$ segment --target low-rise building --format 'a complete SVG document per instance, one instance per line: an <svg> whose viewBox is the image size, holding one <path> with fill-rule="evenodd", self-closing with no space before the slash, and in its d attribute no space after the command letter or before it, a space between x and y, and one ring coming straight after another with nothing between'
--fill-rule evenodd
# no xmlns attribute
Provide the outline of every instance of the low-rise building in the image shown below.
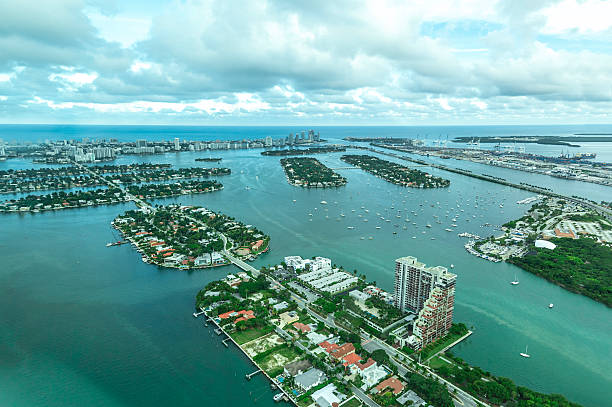
<svg viewBox="0 0 612 407"><path fill-rule="evenodd" d="M293 377L303 373L309 370L312 366L311 362L305 359L303 360L299 360L288 364L284 366L284 371L285 376L289 376Z"/></svg>
<svg viewBox="0 0 612 407"><path fill-rule="evenodd" d="M323 383L327 378L324 372L320 370L315 368L311 368L305 372L297 375L294 379L295 385L301 390L305 392L316 386Z"/></svg>

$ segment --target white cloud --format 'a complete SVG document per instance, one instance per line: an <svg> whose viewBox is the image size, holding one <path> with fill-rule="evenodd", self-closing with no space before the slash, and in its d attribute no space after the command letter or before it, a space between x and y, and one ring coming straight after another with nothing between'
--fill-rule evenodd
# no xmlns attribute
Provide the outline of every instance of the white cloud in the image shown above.
<svg viewBox="0 0 612 407"><path fill-rule="evenodd" d="M541 11L541 14L546 17L546 24L542 31L548 34L561 34L575 30L580 34L603 32L609 30L612 26L612 1L606 0L585 0L581 1L573 0L564 0Z"/></svg>

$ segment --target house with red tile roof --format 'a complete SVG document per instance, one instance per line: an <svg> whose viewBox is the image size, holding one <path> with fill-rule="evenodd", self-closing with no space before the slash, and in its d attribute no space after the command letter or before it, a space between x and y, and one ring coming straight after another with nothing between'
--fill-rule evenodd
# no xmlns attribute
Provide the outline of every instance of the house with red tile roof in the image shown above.
<svg viewBox="0 0 612 407"><path fill-rule="evenodd" d="M345 343L345 344L332 351L330 354L333 357L338 360L340 360L345 356L351 354L355 352L355 348L353 344L351 343Z"/></svg>
<svg viewBox="0 0 612 407"><path fill-rule="evenodd" d="M299 322L296 322L292 324L295 328L301 331L302 333L306 333L311 331L311 327L310 326Z"/></svg>
<svg viewBox="0 0 612 407"><path fill-rule="evenodd" d="M393 376L387 379L386 379L380 383L375 387L379 394L389 388L392 390L393 394L396 395L400 394L404 389L404 385L397 377Z"/></svg>
<svg viewBox="0 0 612 407"><path fill-rule="evenodd" d="M357 363L361 361L361 356L360 356L354 352L347 355L342 358L344 367L349 366L350 366Z"/></svg>

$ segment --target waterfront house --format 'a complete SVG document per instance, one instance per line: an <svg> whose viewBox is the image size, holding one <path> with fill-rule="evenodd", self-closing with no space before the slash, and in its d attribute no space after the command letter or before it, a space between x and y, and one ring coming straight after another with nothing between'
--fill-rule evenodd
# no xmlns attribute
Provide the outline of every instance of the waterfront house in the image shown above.
<svg viewBox="0 0 612 407"><path fill-rule="evenodd" d="M294 379L294 382L297 387L304 392L305 392L316 386L323 383L327 378L324 372L320 370L315 368L311 368L305 372L297 375Z"/></svg>
<svg viewBox="0 0 612 407"><path fill-rule="evenodd" d="M195 258L194 262L195 266L207 266L211 264L211 257L209 253L206 253L202 255Z"/></svg>

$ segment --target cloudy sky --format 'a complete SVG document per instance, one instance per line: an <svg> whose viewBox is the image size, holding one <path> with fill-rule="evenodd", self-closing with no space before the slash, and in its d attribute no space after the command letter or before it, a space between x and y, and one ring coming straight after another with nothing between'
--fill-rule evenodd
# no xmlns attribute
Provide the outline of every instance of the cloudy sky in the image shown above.
<svg viewBox="0 0 612 407"><path fill-rule="evenodd" d="M611 123L612 103L612 0L461 0L347 1L342 0L270 1L75 0L0 0L0 123L298 124L484 124L507 123Z"/></svg>

